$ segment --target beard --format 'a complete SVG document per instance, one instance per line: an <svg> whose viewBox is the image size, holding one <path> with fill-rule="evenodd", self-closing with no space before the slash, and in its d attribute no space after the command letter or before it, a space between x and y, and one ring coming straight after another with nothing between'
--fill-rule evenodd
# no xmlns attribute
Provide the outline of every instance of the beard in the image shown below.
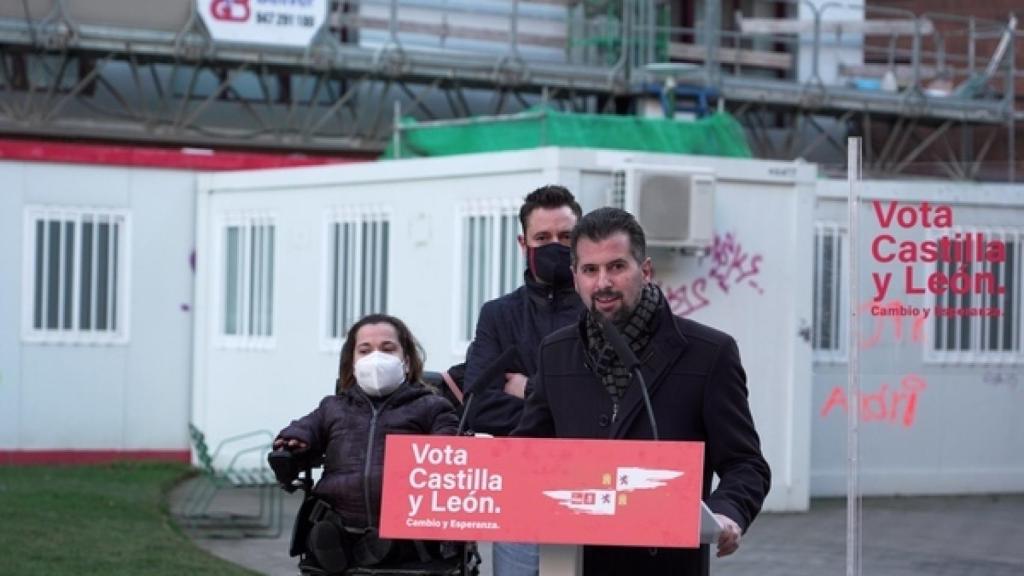
<svg viewBox="0 0 1024 576"><path fill-rule="evenodd" d="M625 326L633 311L636 305L628 306L622 293L609 290L595 292L591 297L591 302L590 313L597 317L603 317L621 329ZM605 297L620 297L620 306L609 314L605 314L597 309L596 300Z"/></svg>

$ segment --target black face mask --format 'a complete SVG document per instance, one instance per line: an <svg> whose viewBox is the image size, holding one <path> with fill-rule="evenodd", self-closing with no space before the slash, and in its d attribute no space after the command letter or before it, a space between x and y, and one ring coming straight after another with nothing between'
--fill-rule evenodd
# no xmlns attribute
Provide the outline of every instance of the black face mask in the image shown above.
<svg viewBox="0 0 1024 576"><path fill-rule="evenodd" d="M535 248L531 247L527 249L528 266L530 270L537 279L556 288L573 287L573 276L570 267L570 248L557 242L548 244Z"/></svg>

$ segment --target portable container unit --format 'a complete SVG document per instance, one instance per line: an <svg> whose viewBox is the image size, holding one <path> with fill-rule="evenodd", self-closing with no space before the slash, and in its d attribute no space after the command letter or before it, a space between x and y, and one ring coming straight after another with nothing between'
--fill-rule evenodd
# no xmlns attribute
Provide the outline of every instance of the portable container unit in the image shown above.
<svg viewBox="0 0 1024 576"><path fill-rule="evenodd" d="M4 318L0 347L0 461L86 460L118 455L187 459L191 350L195 171L97 165L4 161L0 163L0 247L0 318Z"/></svg>
<svg viewBox="0 0 1024 576"><path fill-rule="evenodd" d="M481 304L520 285L525 262L515 237L519 232L518 209L525 194L544 184L563 184L576 194L586 212L609 203L632 207L659 242L649 249L660 284L675 311L729 332L737 339L747 373L753 412L774 477L768 508L798 510L808 507L811 347L805 333L811 319L812 216L816 168L807 164L719 158L541 147L535 150L383 162L360 165L201 175L198 188L196 324L194 342L193 419L215 441L247 429L277 429L313 409L324 395L333 393L342 338L352 322L366 313L384 311L404 319L425 347L427 369L440 370L463 360ZM678 232L665 224L678 221Z"/></svg>
<svg viewBox="0 0 1024 576"><path fill-rule="evenodd" d="M1024 186L933 181L865 180L860 186L862 204L855 250L860 290L851 295L849 231L847 225L849 184L821 179L814 214L814 364L811 448L811 494L836 497L847 493L846 413L859 401L860 485L864 495L1002 493L1024 491L1024 425L1016 412L1024 400L1024 348L1022 344L1022 246L1024 242ZM846 392L851 344L848 337L851 297L861 317L858 346L861 398L849 398ZM936 245L943 237L951 240L951 260L928 261L923 244ZM999 262L978 259L978 248L998 240L1005 252ZM964 270L971 289L953 291L944 280ZM999 315L935 316L937 310L995 311ZM932 290L927 284L935 273L941 276ZM1002 290L989 291L989 279Z"/></svg>

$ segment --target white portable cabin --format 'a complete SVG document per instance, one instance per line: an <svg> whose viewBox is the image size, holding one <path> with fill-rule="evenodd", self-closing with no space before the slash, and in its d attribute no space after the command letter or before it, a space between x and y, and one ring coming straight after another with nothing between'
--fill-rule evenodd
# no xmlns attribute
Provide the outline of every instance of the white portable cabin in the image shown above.
<svg viewBox="0 0 1024 576"><path fill-rule="evenodd" d="M214 441L251 429L278 429L312 410L323 396L334 392L341 339L350 323L367 312L385 311L406 321L425 349L427 369L441 370L463 359L480 304L520 285L523 259L517 243L519 206L527 193L544 184L563 184L575 193L585 211L616 203L640 209L649 232L675 220L688 233L659 241L672 247L650 247L657 277L676 312L725 330L737 339L748 378L752 409L774 477L767 508L799 511L808 507L811 347L800 331L810 323L811 225L816 170L810 164L596 150L544 148L535 150L383 162L372 164L200 175L198 189L197 245L201 256L197 274L192 418ZM681 202L657 190L666 180L645 178L669 170L693 201Z"/></svg>
<svg viewBox="0 0 1024 576"><path fill-rule="evenodd" d="M272 154L14 139L0 139L0 354L0 463L91 462L129 458L190 460L188 425L190 415L195 251L196 171L351 161L356 159L276 155Z"/></svg>
<svg viewBox="0 0 1024 576"><path fill-rule="evenodd" d="M183 170L44 162L0 161L0 319L0 453L3 461L80 461L119 455L187 460L191 353L195 172Z"/></svg>
<svg viewBox="0 0 1024 576"><path fill-rule="evenodd" d="M858 351L861 395L859 404L860 486L864 495L904 495L1024 492L1024 425L1018 411L1024 400L1024 315L1022 311L1024 275L1024 186L936 181L866 180L860 184L861 206L857 239L859 293L850 295L851 280L845 254L849 254L847 221L849 186L846 181L819 180L815 214L814 316L815 320L811 460L812 496L842 496L847 490L846 413L857 401L846 394L851 345L847 336L850 298L854 298L861 317ZM966 294L936 293L924 289L931 273L953 274L949 263L901 262L895 257L901 241L915 244L958 234L999 240L1006 248L1004 262L957 262L972 273L992 273L1005 293L990 294L986 286ZM995 308L1001 315L994 317L969 316L935 318L935 308ZM878 202L883 215L903 210L905 228L893 221L884 229L872 203ZM893 274L884 296L875 304L874 274ZM892 262L879 262L869 254L871 246L881 234L894 238L879 245L878 254ZM952 222L948 229L935 217L940 206L948 208ZM925 202L931 215L927 228L920 214ZM906 276L908 266L914 278L909 291Z"/></svg>

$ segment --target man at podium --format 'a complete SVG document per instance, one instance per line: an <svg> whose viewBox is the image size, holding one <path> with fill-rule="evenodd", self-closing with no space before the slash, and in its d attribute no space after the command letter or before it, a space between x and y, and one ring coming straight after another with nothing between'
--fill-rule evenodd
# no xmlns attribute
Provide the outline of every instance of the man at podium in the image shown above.
<svg viewBox="0 0 1024 576"><path fill-rule="evenodd" d="M702 497L724 527L715 546L719 557L737 551L741 537L760 510L770 486L770 468L761 453L760 444L748 404L745 375L733 337L693 321L675 316L652 278L652 262L647 256L644 231L630 213L614 208L601 208L583 216L571 234L571 256L576 289L586 309L578 322L555 332L541 342L537 370L531 381L523 416L513 435L531 437L681 440L705 442L703 489ZM586 546L582 557L585 576L644 575L704 576L709 571L709 547L695 549ZM652 412L646 411L640 381L619 355L634 357L648 390ZM712 472L720 476L717 490L710 492Z"/></svg>

